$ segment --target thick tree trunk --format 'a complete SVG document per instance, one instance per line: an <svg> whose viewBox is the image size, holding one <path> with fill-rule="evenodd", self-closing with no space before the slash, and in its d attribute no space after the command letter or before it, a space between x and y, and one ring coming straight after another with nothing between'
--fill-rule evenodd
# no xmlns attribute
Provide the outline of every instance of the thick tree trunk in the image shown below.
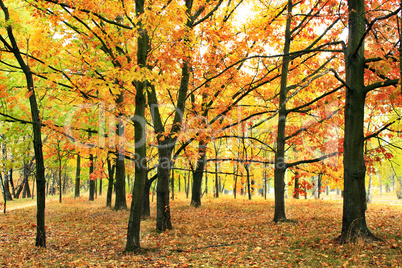
<svg viewBox="0 0 402 268"><path fill-rule="evenodd" d="M171 148L165 148L171 145L166 145L166 147L162 145L159 149L158 181L157 188L157 214L156 229L161 232L162 232L168 229L172 229L171 218L170 213L169 190L169 184L171 161Z"/></svg>
<svg viewBox="0 0 402 268"><path fill-rule="evenodd" d="M289 16L287 20L285 34L284 54L283 58L281 78L278 120L277 145L275 156L274 184L275 196L275 206L274 221L277 222L286 220L285 209L285 182L284 184L286 167L285 158L285 138L286 118L287 114L286 105L288 89L287 88L287 80L290 56L288 56L290 51L291 33L290 29L291 23L291 16ZM293 8L292 0L288 0L288 14L292 14L292 6Z"/></svg>
<svg viewBox="0 0 402 268"><path fill-rule="evenodd" d="M193 174L192 194L191 201L191 206L198 207L202 206L201 205L202 184L202 180L206 163L206 151L207 143L200 141L199 144L198 152L199 158L197 162L196 170Z"/></svg>
<svg viewBox="0 0 402 268"><path fill-rule="evenodd" d="M76 197L80 197L80 178L81 166L80 161L81 163L81 158L79 154L77 154L76 170L75 187L75 192L74 196Z"/></svg>
<svg viewBox="0 0 402 268"><path fill-rule="evenodd" d="M353 241L358 237L374 238L367 226L365 217L366 205L365 173L366 169L364 158L364 113L366 93L364 86L364 35L366 30L365 7L364 0L348 0L349 14L349 35L345 58L346 64L346 82L348 86L346 90L345 115L344 154L344 179L342 232L339 238L341 242Z"/></svg>

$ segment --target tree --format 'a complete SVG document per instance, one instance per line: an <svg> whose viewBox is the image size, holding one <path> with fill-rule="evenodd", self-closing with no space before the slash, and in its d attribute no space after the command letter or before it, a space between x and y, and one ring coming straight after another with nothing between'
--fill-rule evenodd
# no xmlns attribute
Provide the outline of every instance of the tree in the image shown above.
<svg viewBox="0 0 402 268"><path fill-rule="evenodd" d="M365 57L365 38L369 30L366 26L366 15L365 4L363 0L348 0L348 25L349 33L345 56L346 78L345 122L344 147L344 195L342 225L342 230L339 240L344 243L350 240L354 240L358 237L362 237L368 240L377 240L367 226L365 214L367 208L366 197L365 180L366 168L364 156L364 142L366 137L364 135L364 115L366 96L372 90L388 86L398 84L398 79L390 79L365 86L365 66L369 62ZM392 13L382 18L383 19L388 18Z"/></svg>
<svg viewBox="0 0 402 268"><path fill-rule="evenodd" d="M35 245L39 247L46 247L45 216L45 188L46 184L45 177L45 172L42 148L41 125L41 121L35 93L33 74L28 64L24 59L23 54L20 50L17 40L14 35L13 24L10 19L10 14L8 9L2 0L0 2L0 6L4 14L5 26L7 33L8 42L1 34L0 39L6 49L13 54L24 74L26 81L31 111L33 126L33 139L35 155L36 167L37 200L37 232Z"/></svg>
<svg viewBox="0 0 402 268"><path fill-rule="evenodd" d="M136 81L135 110L134 126L135 130L135 151L136 155L135 164L135 180L132 195L133 195L131 205L128 225L127 238L125 250L128 251L133 251L140 248L140 226L142 211L144 186L147 174L146 157L146 131L145 114L146 100L144 92L149 85L147 80L145 79L142 81ZM137 42L137 63L140 69L147 70L147 58L149 50L149 37L143 21L139 18ZM135 13L138 18L144 14L145 6L144 8L145 0L136 0L135 5Z"/></svg>

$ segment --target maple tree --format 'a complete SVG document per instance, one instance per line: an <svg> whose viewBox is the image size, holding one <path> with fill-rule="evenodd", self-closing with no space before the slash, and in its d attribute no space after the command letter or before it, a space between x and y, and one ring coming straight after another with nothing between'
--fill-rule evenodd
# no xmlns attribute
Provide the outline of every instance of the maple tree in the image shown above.
<svg viewBox="0 0 402 268"><path fill-rule="evenodd" d="M372 18L367 27L366 16L366 11L364 1L356 0L350 0L348 3L348 25L349 33L345 56L346 74L345 126L344 149L344 156L343 160L344 170L344 196L343 209L342 232L339 238L343 243L350 239L356 239L357 235L370 239L375 239L375 237L370 231L367 226L366 219L366 194L365 181L366 167L364 157L364 138L364 118L365 102L367 94L371 91L379 88L397 84L400 80L389 78L385 76L383 81L370 83L365 86L365 67L372 59L365 59L365 40L367 33L376 21L389 17L395 13L391 12L382 17Z"/></svg>
<svg viewBox="0 0 402 268"><path fill-rule="evenodd" d="M14 167L36 165L38 206L37 246L45 246L44 219L44 166L48 167L48 186L55 187L57 174L60 203L63 191L62 160L70 167L72 155L76 155L75 195L79 200L82 179L89 177L89 199L95 201L97 183L107 176L109 181L106 205L111 207L114 183L116 191L115 210L126 209L126 175L135 173L125 251L139 250L141 217L150 215L149 193L152 183L157 180L156 230L163 231L172 228L170 204L184 176L187 195L191 187L191 206L201 207L201 198L208 195L208 187L213 184L215 198L232 187L235 199L238 193L247 194L249 200L259 190L267 191L267 181L274 175L275 191L275 208L274 221L285 221L285 182L295 183L294 193L296 197L313 187L310 177L318 177L316 188L320 194L322 184L340 189L343 161L344 175L344 208L341 242L359 235L373 237L365 222L366 194L366 169L371 177L380 163L398 158L393 141L401 132L395 128L400 121L400 52L401 21L397 15L401 5L395 1L382 2L350 0L348 14L344 4L337 1L286 1L275 3L260 1L106 1L101 5L96 1L70 1L42 0L30 2L26 11L14 11L18 1L10 1L12 12L0 1L4 16L1 23L1 63L6 69L1 71L0 97L7 107L0 113L5 129L2 180L3 196L18 196L20 190L29 185L27 172L21 185L15 188L6 175ZM21 150L30 151L30 146L14 145L21 137L34 144L35 161L18 155ZM33 127L33 138L25 132L10 133L17 123ZM250 7L253 16L241 22L242 8ZM344 26L341 22L349 21L347 43L341 40ZM45 135L44 155L41 160L41 135ZM11 70L23 71L28 93L19 74ZM23 104L23 99L29 99L31 108ZM215 174L208 182L208 174ZM343 125L345 129L344 138L341 132Z"/></svg>
<svg viewBox="0 0 402 268"><path fill-rule="evenodd" d="M3 1L0 1L0 6L4 14L4 21L1 22L6 24L7 39L0 35L0 40L8 52L12 53L19 66L23 72L26 80L26 84L28 92L32 118L33 140L35 154L36 170L37 198L37 225L36 246L46 247L45 215L45 177L44 170L45 172L42 148L41 125L41 119L39 113L35 92L33 75L30 68L29 63L24 60L24 55L21 51L18 41L15 36L13 26L10 22L10 13Z"/></svg>

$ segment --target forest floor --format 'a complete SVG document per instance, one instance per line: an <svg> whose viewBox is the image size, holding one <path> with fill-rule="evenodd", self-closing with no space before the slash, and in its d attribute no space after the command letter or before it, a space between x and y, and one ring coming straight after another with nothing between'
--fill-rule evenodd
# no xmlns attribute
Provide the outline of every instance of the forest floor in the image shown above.
<svg viewBox="0 0 402 268"><path fill-rule="evenodd" d="M7 267L332 267L400 267L402 260L402 206L400 201L386 202L374 202L368 206L367 221L370 229L379 237L387 241L367 244L360 241L354 244L339 245L333 240L339 235L341 227L342 200L286 199L287 215L294 223L273 223L274 203L273 199L264 200L258 196L252 202L242 197L235 200L226 196L216 199L206 196L202 201L202 207L196 209L189 206L189 201L181 194L172 202L172 218L173 230L162 233L155 232L155 201L151 207L151 218L142 222L141 244L143 248L141 252L133 253L123 253L125 244L129 211L115 211L105 207L105 197L100 197L93 202L88 202L86 197L77 199L66 197L60 205L57 198L50 198L46 206L46 215L47 249L41 249L34 246L36 229L35 220L36 209L32 201L20 204L21 209L12 210L11 201L9 205L10 211L5 214L0 214L0 267Z"/></svg>

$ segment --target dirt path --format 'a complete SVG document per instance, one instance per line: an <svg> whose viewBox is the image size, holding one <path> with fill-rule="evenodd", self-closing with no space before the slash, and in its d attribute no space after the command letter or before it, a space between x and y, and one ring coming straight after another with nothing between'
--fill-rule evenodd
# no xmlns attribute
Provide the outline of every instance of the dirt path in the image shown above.
<svg viewBox="0 0 402 268"><path fill-rule="evenodd" d="M36 206L36 199L32 199L32 200L25 202L21 204L12 204L13 201L8 201L7 204L6 213L10 211L16 210L18 209L22 209L30 207ZM47 202L58 200L58 198L46 198L46 203L49 203ZM11 202L11 206L10 208L10 204Z"/></svg>

